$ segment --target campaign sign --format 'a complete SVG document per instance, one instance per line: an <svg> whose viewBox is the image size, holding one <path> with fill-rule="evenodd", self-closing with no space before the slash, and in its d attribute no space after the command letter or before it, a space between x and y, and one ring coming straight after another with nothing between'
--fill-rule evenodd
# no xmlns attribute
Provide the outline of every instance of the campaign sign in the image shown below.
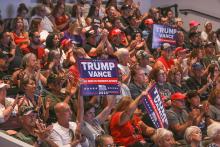
<svg viewBox="0 0 220 147"><path fill-rule="evenodd" d="M176 47L176 41L177 33L177 29L173 27L164 25L154 24L153 27L153 33L152 48L155 49L159 48L164 43L169 43L172 47Z"/></svg>
<svg viewBox="0 0 220 147"><path fill-rule="evenodd" d="M116 60L103 60L85 59L79 59L79 65L78 65L80 73L80 78L82 79L80 87L81 95L85 96L98 95L119 95L120 93L120 87L118 83L118 71L117 64Z"/></svg>
<svg viewBox="0 0 220 147"><path fill-rule="evenodd" d="M142 98L142 102L155 127L158 128L167 128L168 124L168 120L166 115L162 100L159 94L159 92L156 86L156 84L153 84L149 89L147 92L147 97L144 97Z"/></svg>

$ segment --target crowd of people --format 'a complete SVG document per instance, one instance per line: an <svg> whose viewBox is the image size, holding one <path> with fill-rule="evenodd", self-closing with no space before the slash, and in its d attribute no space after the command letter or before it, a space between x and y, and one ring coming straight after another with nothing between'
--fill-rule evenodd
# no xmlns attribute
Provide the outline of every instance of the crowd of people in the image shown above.
<svg viewBox="0 0 220 147"><path fill-rule="evenodd" d="M33 8L29 8L22 2L17 9L17 17L10 21L0 20L0 131L34 146L97 147L114 147L118 146L133 147L172 147L176 146L205 147L220 147L220 34L220 29L214 30L210 21L206 21L204 26L195 20L185 22L180 18L175 17L175 13L169 8L164 14L157 8L150 8L149 12L142 14L139 8L142 3L136 3L132 0L126 0L119 6L116 0L109 0L105 6L101 0L94 0L86 12L86 0L81 0L67 5L65 0L57 0L56 4L50 0L43 0ZM118 95L80 96L80 74L78 68L78 58L95 59L114 59L118 61L119 77L118 79L122 94ZM142 103L142 98L147 96L147 90L152 84L156 84L163 102L168 121L168 128L156 128L152 122ZM164 42L159 48L152 48L153 28L154 24L168 25L177 29L176 47ZM189 29L182 27L184 23L189 23Z"/></svg>

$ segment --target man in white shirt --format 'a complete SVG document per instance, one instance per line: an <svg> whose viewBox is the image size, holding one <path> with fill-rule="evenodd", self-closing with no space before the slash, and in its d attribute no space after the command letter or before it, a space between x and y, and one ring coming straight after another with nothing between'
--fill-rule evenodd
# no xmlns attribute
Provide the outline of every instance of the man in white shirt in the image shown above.
<svg viewBox="0 0 220 147"><path fill-rule="evenodd" d="M7 93L7 87L8 85L0 81L0 125L1 123L0 128L1 129L5 130L10 129L15 129L20 127L20 125L17 119L17 117L15 117L18 111L17 105L18 99L18 97L16 97L16 99L6 97Z"/></svg>
<svg viewBox="0 0 220 147"><path fill-rule="evenodd" d="M89 146L89 142L88 141L85 137L81 137L78 132L77 130L78 130L77 124L75 122L71 122L71 110L68 104L63 102L59 103L58 102L55 106L55 110L57 118L57 123L53 124L53 129L51 134L50 135L50 139L59 146L66 147L73 147L71 146L78 147L87 147Z"/></svg>

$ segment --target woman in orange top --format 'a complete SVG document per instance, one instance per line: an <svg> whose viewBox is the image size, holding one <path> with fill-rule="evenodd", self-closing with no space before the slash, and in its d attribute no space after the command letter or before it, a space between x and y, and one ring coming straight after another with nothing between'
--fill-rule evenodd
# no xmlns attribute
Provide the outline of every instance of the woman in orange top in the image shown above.
<svg viewBox="0 0 220 147"><path fill-rule="evenodd" d="M24 29L24 22L22 17L16 17L14 21L14 25L13 26L14 30L13 30L11 35L17 47L18 46L21 50L25 50L29 44L30 42L28 32L25 32Z"/></svg>
<svg viewBox="0 0 220 147"><path fill-rule="evenodd" d="M57 3L57 4L54 9L52 13L52 16L50 18L57 30L62 31L64 31L68 29L69 28L70 18L69 16L65 14L65 7L64 3Z"/></svg>

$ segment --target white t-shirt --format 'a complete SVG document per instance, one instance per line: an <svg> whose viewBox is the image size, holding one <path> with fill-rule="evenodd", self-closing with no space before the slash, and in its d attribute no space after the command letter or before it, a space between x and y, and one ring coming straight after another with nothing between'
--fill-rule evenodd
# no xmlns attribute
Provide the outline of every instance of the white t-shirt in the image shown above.
<svg viewBox="0 0 220 147"><path fill-rule="evenodd" d="M202 41L207 41L208 39L208 34L204 31L201 32L201 37Z"/></svg>
<svg viewBox="0 0 220 147"><path fill-rule="evenodd" d="M50 137L50 139L60 147L71 147L72 138L75 136L75 131L77 126L75 122L69 122L69 128L66 128L62 126L61 126L58 122L53 124L53 128L52 132L49 137ZM86 141L77 145L76 147L88 147L89 145L89 143L87 139L86 140Z"/></svg>
<svg viewBox="0 0 220 147"><path fill-rule="evenodd" d="M118 64L118 67L121 71L122 75L130 75L130 69L128 65L127 66L121 65L123 64ZM128 85L129 85L130 81L130 78L127 83L124 83Z"/></svg>
<svg viewBox="0 0 220 147"><path fill-rule="evenodd" d="M7 106L5 106L0 103L0 124L5 122L4 115L3 116L3 111L9 106L13 104L14 100L13 98L5 98L5 105ZM17 104L12 112L12 114L17 114L18 110Z"/></svg>

